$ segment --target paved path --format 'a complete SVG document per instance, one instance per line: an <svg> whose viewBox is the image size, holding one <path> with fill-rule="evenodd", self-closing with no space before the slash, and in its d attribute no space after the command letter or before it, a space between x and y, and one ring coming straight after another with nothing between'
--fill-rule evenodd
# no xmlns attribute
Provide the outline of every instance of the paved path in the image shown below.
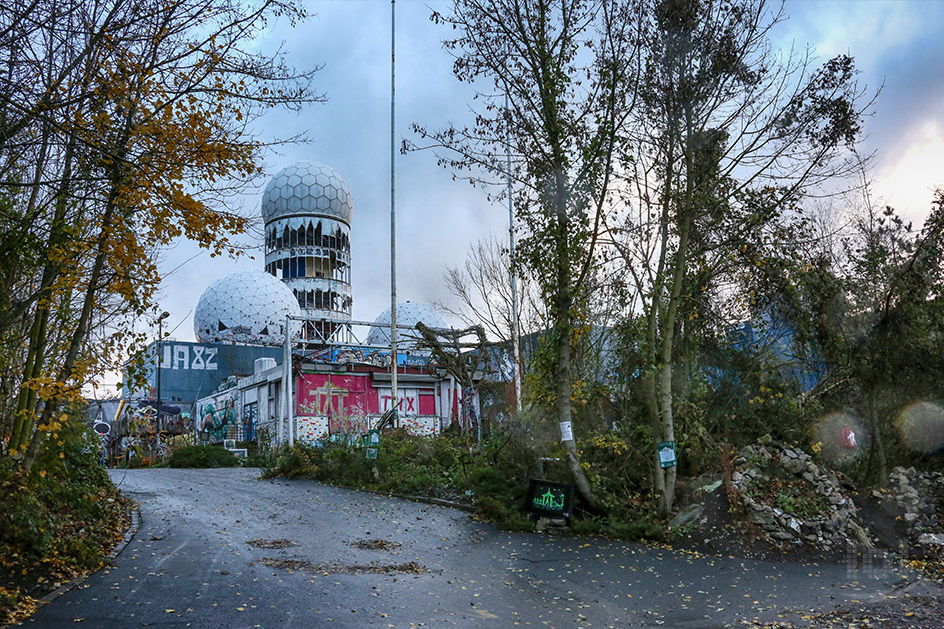
<svg viewBox="0 0 944 629"><path fill-rule="evenodd" d="M311 481L257 480L258 469L181 470L155 469L111 472L123 492L140 503L143 526L111 566L37 612L30 623L42 627L330 627L508 627L518 625L557 627L721 627L752 619L801 621L804 613L886 593L901 580L896 570L849 571L845 565L803 565L696 556L630 543L506 533L473 521L465 512L322 485Z"/></svg>

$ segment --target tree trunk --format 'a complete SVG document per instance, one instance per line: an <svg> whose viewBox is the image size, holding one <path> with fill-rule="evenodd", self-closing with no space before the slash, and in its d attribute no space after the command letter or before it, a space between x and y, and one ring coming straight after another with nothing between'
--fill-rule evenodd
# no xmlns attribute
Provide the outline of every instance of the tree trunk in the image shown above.
<svg viewBox="0 0 944 629"><path fill-rule="evenodd" d="M41 278L39 296L32 326L21 388L17 403L13 429L8 450L15 455L27 445L33 431L37 398L37 390L27 385L42 374L46 349L51 296L47 291L61 272L61 262L47 259ZM64 157L64 169L62 183L57 196L54 217L50 228L49 251L62 244L65 217L68 206L67 193L71 182L72 166L75 144L74 140L67 145ZM35 196L30 199L31 207L35 202Z"/></svg>
<svg viewBox="0 0 944 629"><path fill-rule="evenodd" d="M37 430L33 434L20 466L20 474L25 475L29 474L41 447L46 435L45 431Z"/></svg>
<svg viewBox="0 0 944 629"><path fill-rule="evenodd" d="M694 184L692 176L693 168L693 148L691 144L692 133L690 122L687 126L687 136L684 144L686 172L685 183L685 196L680 209L681 216L678 224L679 240L675 257L672 281L665 317L662 323L662 342L659 373L660 377L660 401L662 441L675 443L673 372L675 364L675 336L679 306L686 275L688 249L692 226L693 198ZM664 468L664 483L658 506L660 514L664 517L668 515L674 506L677 465ZM656 456L660 471L662 469L656 452Z"/></svg>
<svg viewBox="0 0 944 629"><path fill-rule="evenodd" d="M562 444L567 454L568 464L578 491L588 504L594 507L598 505L580 462L573 433L572 410L571 356L572 352L572 322L573 296L571 291L570 246L568 235L567 196L567 184L562 170L555 175L556 198L557 244L556 303L557 367L556 365L558 421L562 428L565 424L571 426L571 439L562 440Z"/></svg>
<svg viewBox="0 0 944 629"><path fill-rule="evenodd" d="M674 275L668 307L663 325L663 331L660 373L660 396L662 440L675 443L673 386L674 346L676 322L685 274L686 255L691 228L691 214L687 212L680 225L679 243L675 263ZM670 513L674 505L677 466L665 468L664 486L659 503L659 511L664 517Z"/></svg>
<svg viewBox="0 0 944 629"><path fill-rule="evenodd" d="M868 412L870 437L869 456L870 463L868 473L879 486L884 486L888 478L887 461L884 448L884 441L878 416L877 401L876 402L877 392L873 385L868 395Z"/></svg>

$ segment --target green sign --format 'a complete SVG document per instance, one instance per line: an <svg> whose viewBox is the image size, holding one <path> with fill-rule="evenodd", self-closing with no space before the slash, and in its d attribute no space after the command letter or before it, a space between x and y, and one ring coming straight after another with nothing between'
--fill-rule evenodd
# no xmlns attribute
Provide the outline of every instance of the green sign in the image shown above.
<svg viewBox="0 0 944 629"><path fill-rule="evenodd" d="M366 433L361 433L360 438L361 441L360 446L366 448L378 448L380 444L380 435L378 430L371 430Z"/></svg>
<svg viewBox="0 0 944 629"><path fill-rule="evenodd" d="M329 436L329 441L336 443L346 444L351 447L359 447L362 443L362 436L355 433L334 433Z"/></svg>
<svg viewBox="0 0 944 629"><path fill-rule="evenodd" d="M657 447L660 465L663 468L673 467L677 465L677 458L675 448L675 444L672 440L665 442L658 442Z"/></svg>
<svg viewBox="0 0 944 629"><path fill-rule="evenodd" d="M365 459L377 459L378 453L378 448L367 448L365 452Z"/></svg>
<svg viewBox="0 0 944 629"><path fill-rule="evenodd" d="M558 483L541 479L531 479L528 495L528 509L532 512L553 517L568 517L572 511L573 493L573 485L562 483Z"/></svg>

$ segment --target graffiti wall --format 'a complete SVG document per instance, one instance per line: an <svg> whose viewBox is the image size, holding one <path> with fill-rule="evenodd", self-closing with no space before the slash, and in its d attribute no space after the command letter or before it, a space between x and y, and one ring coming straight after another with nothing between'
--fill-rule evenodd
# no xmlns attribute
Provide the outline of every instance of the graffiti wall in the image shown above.
<svg viewBox="0 0 944 629"><path fill-rule="evenodd" d="M284 349L277 347L270 347L200 343L168 340L161 343L159 357L156 342L149 347L145 364L147 383L142 390L123 389L122 398L129 399L150 394L156 389L157 365L161 372L161 397L164 402L186 406L216 390L221 383L231 376L247 376L254 373L254 360L266 357L281 360Z"/></svg>
<svg viewBox="0 0 944 629"><path fill-rule="evenodd" d="M390 351L373 347L367 347L350 345L346 346L333 347L317 351L307 358L313 362L342 365L351 363L364 364L382 367L389 367L392 361ZM397 364L403 366L412 365L423 366L430 364L430 356L426 353L403 353L397 352Z"/></svg>
<svg viewBox="0 0 944 629"><path fill-rule="evenodd" d="M196 421L199 438L202 443L217 443L226 439L245 440L245 432L243 424L240 420L238 409L238 389L231 389L203 399L198 404Z"/></svg>
<svg viewBox="0 0 944 629"><path fill-rule="evenodd" d="M327 439L329 435L329 421L327 417L311 417L301 416L296 419L297 429L297 438L301 441L310 443L322 440Z"/></svg>
<svg viewBox="0 0 944 629"><path fill-rule="evenodd" d="M326 417L329 433L359 433L368 431L368 416L378 413L377 392L371 386L369 375L347 374L304 374L299 380L297 386L297 408L296 413L298 417Z"/></svg>
<svg viewBox="0 0 944 629"><path fill-rule="evenodd" d="M433 436L438 434L440 426L440 419L435 416L404 416L400 418L400 426L411 434L419 436Z"/></svg>
<svg viewBox="0 0 944 629"><path fill-rule="evenodd" d="M339 434L362 434L375 427L384 412L391 408L391 388L375 388L369 374L308 374L301 375L297 383L297 405L296 410L298 438L302 440L316 440ZM412 433L420 435L430 435L438 433L441 424L437 414L436 390L432 388L398 388L398 404L400 425Z"/></svg>

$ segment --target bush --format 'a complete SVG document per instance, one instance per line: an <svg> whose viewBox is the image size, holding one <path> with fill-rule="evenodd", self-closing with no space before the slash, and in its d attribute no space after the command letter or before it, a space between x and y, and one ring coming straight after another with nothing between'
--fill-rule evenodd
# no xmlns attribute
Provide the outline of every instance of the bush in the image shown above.
<svg viewBox="0 0 944 629"><path fill-rule="evenodd" d="M241 460L231 452L220 447L196 445L192 446L186 446L173 451L167 462L167 466L173 468L201 468L234 467L239 466Z"/></svg>
<svg viewBox="0 0 944 629"><path fill-rule="evenodd" d="M662 523L654 519L649 511L644 513L640 512L629 518L612 515L604 516L597 516L573 520L572 529L577 535L597 535L613 539L626 540L657 540L662 539L664 532Z"/></svg>
<svg viewBox="0 0 944 629"><path fill-rule="evenodd" d="M504 502L488 496L476 498L477 516L492 522L504 530L517 531L534 531L534 524L531 520L520 508L510 507Z"/></svg>
<svg viewBox="0 0 944 629"><path fill-rule="evenodd" d="M618 432L608 431L589 436L580 442L581 463L598 499L607 510L618 512L633 504L635 500L646 488L651 456L648 456L652 441L650 429L646 426L641 428L633 427L625 428Z"/></svg>
<svg viewBox="0 0 944 629"><path fill-rule="evenodd" d="M29 595L35 594L51 581L68 579L80 572L97 569L104 563L107 551L120 539L127 522L125 504L98 461L97 445L101 441L80 420L62 419L54 423L29 474L23 476L10 458L0 456L0 494L6 498L0 514L0 626L9 621L12 608ZM39 577L43 577L43 585L38 585Z"/></svg>
<svg viewBox="0 0 944 629"><path fill-rule="evenodd" d="M535 475L539 453L563 459L559 443L547 434L547 427L536 414L506 421L494 427L478 445L468 437L443 434L434 438L414 437L400 430L384 432L377 460L366 459L364 449L350 445L344 440L315 446L300 444L284 451L262 475L269 477L307 478L338 485L404 494L465 500L469 495L479 518L489 520L505 530L533 530L533 521L525 509L529 478ZM660 538L661 525L651 514L641 470L645 469L649 459L641 462L635 457L634 434L606 432L580 442L585 464L597 495L608 511L605 517L585 513L578 508L571 520L574 531L584 534L596 534L618 539ZM563 462L547 462L544 467L547 479L568 482L571 474Z"/></svg>
<svg viewBox="0 0 944 629"><path fill-rule="evenodd" d="M276 458L273 465L263 472L263 477L270 478L280 476L291 478L306 478L346 486L362 486L369 475L370 465L364 462L364 451L342 442L331 442L320 445L313 445L297 442L290 448L284 449Z"/></svg>
<svg viewBox="0 0 944 629"><path fill-rule="evenodd" d="M500 524L517 530L530 525L522 511L529 473L533 468L534 454L505 428L497 428L476 448L467 436L443 435L431 438L412 436L401 430L387 431L382 436L378 459L365 459L365 449L349 445L346 440L325 443L319 446L300 444L284 451L264 473L265 477L283 476L291 478L306 478L334 484L408 495L420 495L462 500L468 495L473 496L473 502Z"/></svg>

